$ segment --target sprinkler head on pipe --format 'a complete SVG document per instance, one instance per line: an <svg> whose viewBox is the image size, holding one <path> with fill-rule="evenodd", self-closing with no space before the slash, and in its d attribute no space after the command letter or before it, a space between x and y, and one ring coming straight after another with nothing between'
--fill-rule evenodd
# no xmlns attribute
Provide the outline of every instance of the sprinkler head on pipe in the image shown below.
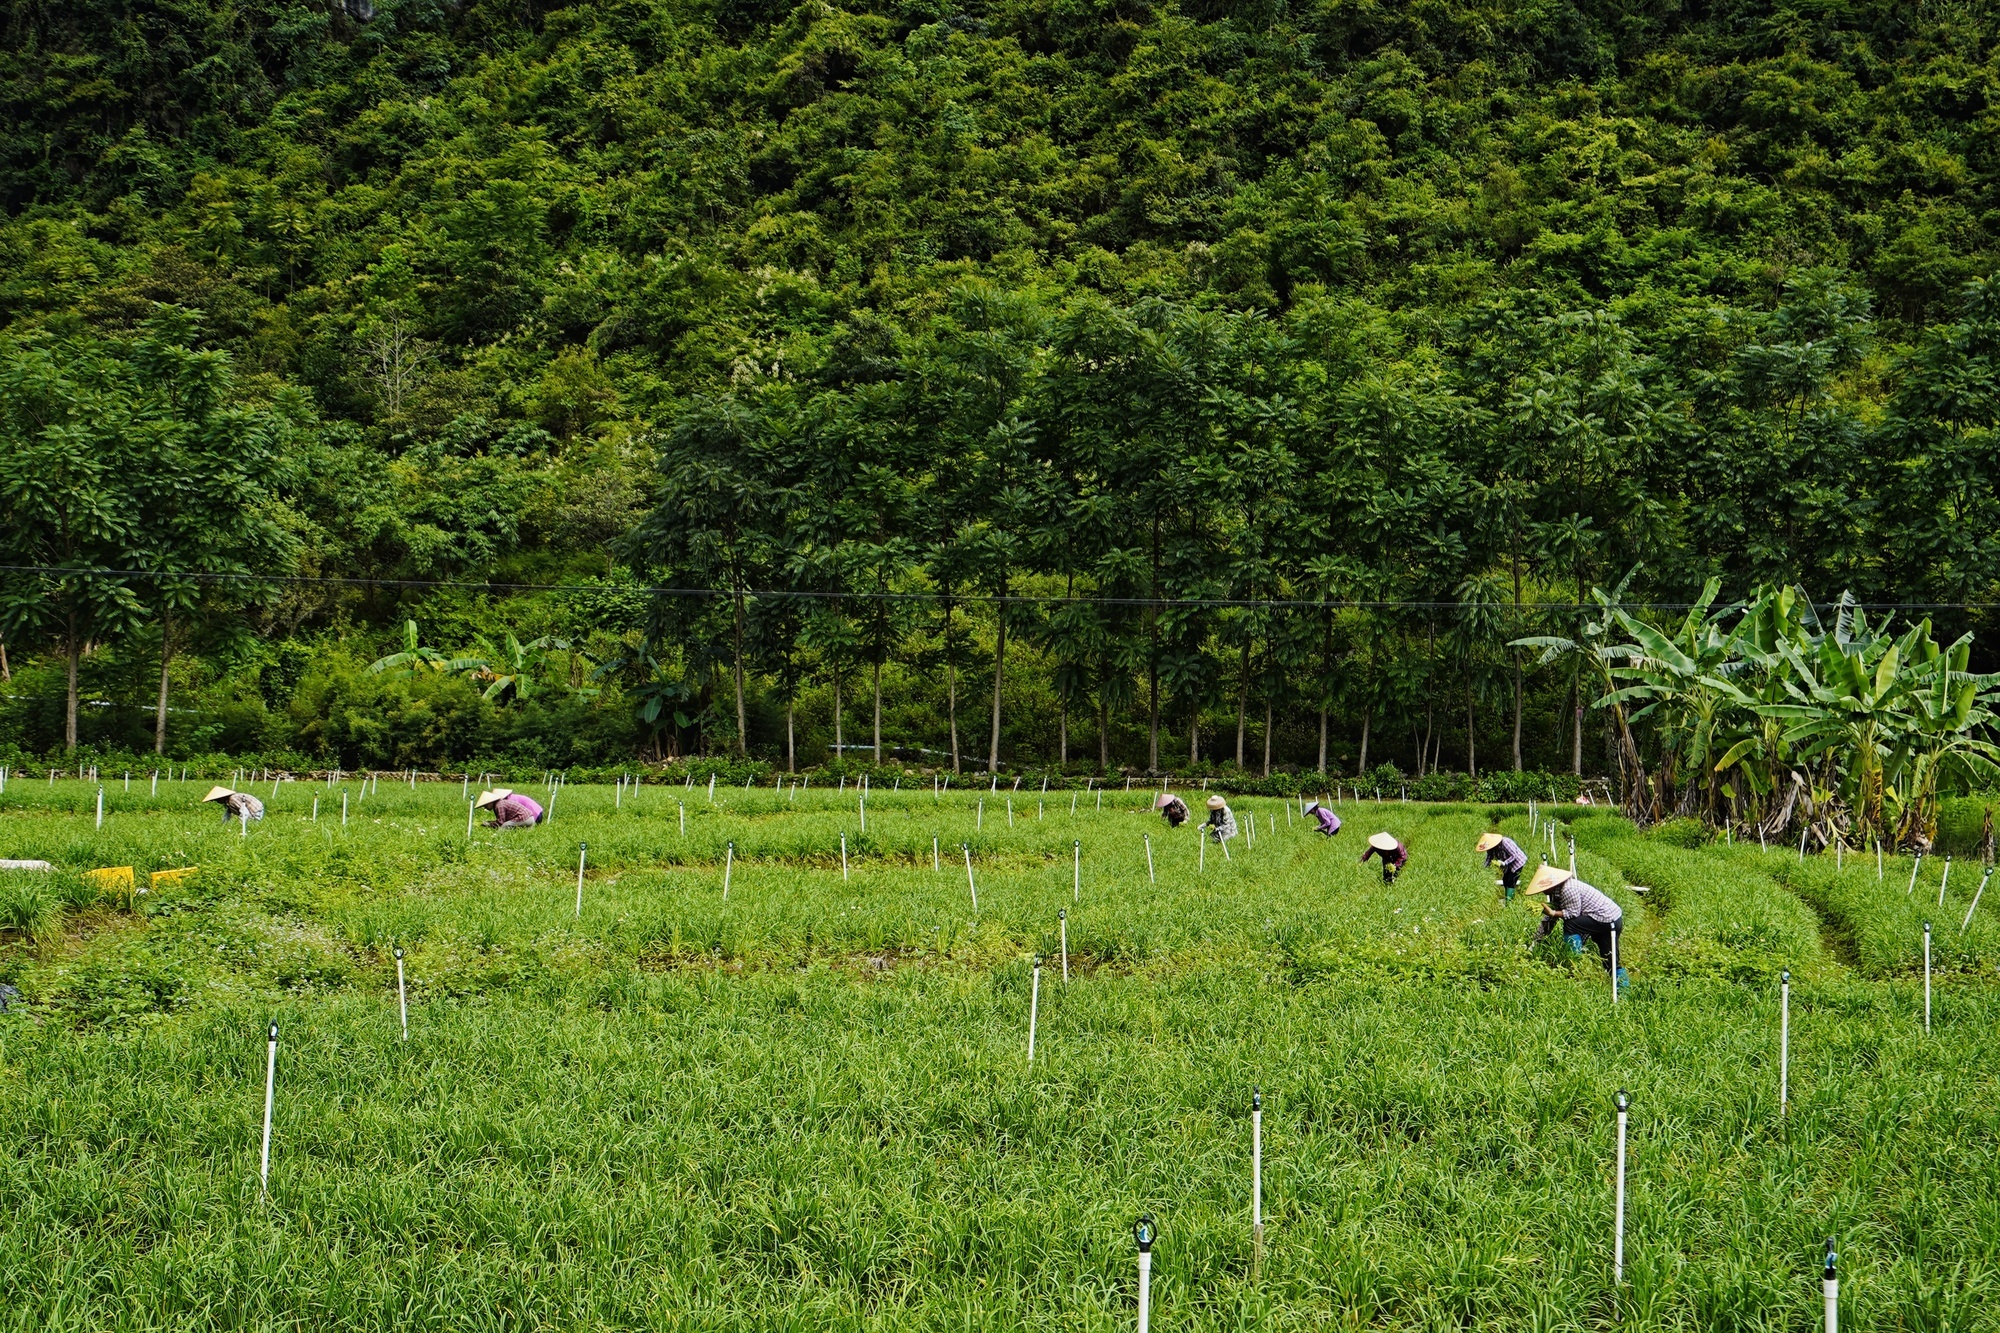
<svg viewBox="0 0 2000 1333"><path fill-rule="evenodd" d="M275 1043L278 1038L278 1023L274 1020L270 1022L268 1030L268 1037L269 1041Z"/></svg>
<svg viewBox="0 0 2000 1333"><path fill-rule="evenodd" d="M1262 1108L1261 1099L1261 1089L1253 1086L1253 1095L1252 1106L1253 1112L1260 1112Z"/></svg>
<svg viewBox="0 0 2000 1333"><path fill-rule="evenodd" d="M1829 1237L1825 1241L1824 1252L1824 1278L1830 1281L1836 1279L1836 1257L1835 1238Z"/></svg>
<svg viewBox="0 0 2000 1333"><path fill-rule="evenodd" d="M404 949L399 945L394 948L393 954L396 960L401 961L404 957Z"/></svg>
<svg viewBox="0 0 2000 1333"><path fill-rule="evenodd" d="M1627 1094L1624 1090L1620 1090L1617 1094L1615 1100L1616 1109L1622 1113L1626 1112L1629 1107L1629 1100Z"/></svg>
<svg viewBox="0 0 2000 1333"><path fill-rule="evenodd" d="M1789 985L1790 977L1789 969L1781 969L1781 984Z"/></svg>
<svg viewBox="0 0 2000 1333"><path fill-rule="evenodd" d="M1150 1213L1140 1216L1134 1223L1133 1234L1138 1250L1142 1253L1149 1253L1156 1238L1156 1224Z"/></svg>

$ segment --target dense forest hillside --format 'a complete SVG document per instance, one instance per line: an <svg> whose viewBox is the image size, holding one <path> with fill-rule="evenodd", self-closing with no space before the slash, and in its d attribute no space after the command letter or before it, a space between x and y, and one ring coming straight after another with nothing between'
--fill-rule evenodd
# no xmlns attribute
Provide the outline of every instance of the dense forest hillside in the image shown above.
<svg viewBox="0 0 2000 1333"><path fill-rule="evenodd" d="M694 751L820 763L834 744L926 747L931 762L1137 766L1601 768L1608 753L1590 675L1511 640L1579 631L1596 587L1660 608L1792 582L1814 599L1926 605L1945 635L1986 628L2000 586L1999 295L1986 286L2000 239L2000 16L1989 5L1570 3L887 3L859 8L692 0L5 0L0 10L0 379L0 747L152 749L289 753L355 765L608 762Z"/></svg>

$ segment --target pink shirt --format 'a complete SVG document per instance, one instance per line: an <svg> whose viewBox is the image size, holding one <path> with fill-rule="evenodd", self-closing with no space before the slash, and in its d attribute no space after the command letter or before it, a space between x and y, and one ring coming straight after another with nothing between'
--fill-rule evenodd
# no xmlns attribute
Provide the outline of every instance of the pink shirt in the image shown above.
<svg viewBox="0 0 2000 1333"><path fill-rule="evenodd" d="M497 822L506 823L523 820L539 822L543 815L543 808L530 798L517 792L502 798L491 808Z"/></svg>

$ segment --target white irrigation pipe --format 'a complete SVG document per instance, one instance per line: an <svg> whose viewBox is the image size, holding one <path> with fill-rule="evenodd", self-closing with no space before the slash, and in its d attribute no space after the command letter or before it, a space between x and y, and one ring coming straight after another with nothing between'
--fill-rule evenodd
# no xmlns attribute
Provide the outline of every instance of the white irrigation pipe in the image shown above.
<svg viewBox="0 0 2000 1333"><path fill-rule="evenodd" d="M1076 810L1076 805L1078 793L1073 792L1071 805L1069 813L1071 817L1074 817Z"/></svg>
<svg viewBox="0 0 2000 1333"><path fill-rule="evenodd" d="M1150 1322L1150 1280L1152 1256L1151 1252L1156 1236L1155 1223L1150 1215L1142 1215L1134 1225L1133 1232L1138 1249L1137 1333L1149 1333Z"/></svg>
<svg viewBox="0 0 2000 1333"><path fill-rule="evenodd" d="M1625 1184L1626 1168L1628 1112L1629 1102L1626 1092L1622 1090L1616 1096L1617 1124L1616 1184L1614 1251L1614 1284L1622 1284L1622 1275L1624 1252Z"/></svg>
<svg viewBox="0 0 2000 1333"><path fill-rule="evenodd" d="M1805 847L1809 827L1802 827L1797 860L1802 864Z"/></svg>
<svg viewBox="0 0 2000 1333"><path fill-rule="evenodd" d="M840 835L841 860L843 877L843 882L847 882L849 876L848 867L847 844L843 830Z"/></svg>
<svg viewBox="0 0 2000 1333"><path fill-rule="evenodd" d="M95 828L101 829L103 821L103 788L99 787L96 793L96 803Z"/></svg>
<svg viewBox="0 0 2000 1333"><path fill-rule="evenodd" d="M246 804L242 809L240 815L240 836L247 839L247 830L249 819L249 812L248 807Z"/></svg>
<svg viewBox="0 0 2000 1333"><path fill-rule="evenodd" d="M1014 814L1011 803L1011 796L1005 798L1008 822L1008 827L1011 829L1014 825Z"/></svg>
<svg viewBox="0 0 2000 1333"><path fill-rule="evenodd" d="M1931 977L1931 947L1932 931L1931 922L1925 921L1924 926L1924 1024L1927 1035L1931 1030L1932 992Z"/></svg>
<svg viewBox="0 0 2000 1333"><path fill-rule="evenodd" d="M343 789L342 798L342 826L346 827L348 823L348 793Z"/></svg>
<svg viewBox="0 0 2000 1333"><path fill-rule="evenodd" d="M1994 871L1993 867L1988 867L1980 883L1961 925L1962 932L1967 928L1977 907L1986 885L1992 878Z"/></svg>
<svg viewBox="0 0 2000 1333"><path fill-rule="evenodd" d="M971 896L972 909L975 915L978 911L976 891L976 884L969 849L969 844L962 844L968 880L969 891Z"/></svg>
<svg viewBox="0 0 2000 1333"><path fill-rule="evenodd" d="M976 802L976 821L975 828L977 832L983 830L983 796Z"/></svg>
<svg viewBox="0 0 2000 1333"><path fill-rule="evenodd" d="M1882 844L1878 837L1875 841L1875 849L1877 853L1878 869L1878 883L1882 881L1883 875Z"/></svg>
<svg viewBox="0 0 2000 1333"><path fill-rule="evenodd" d="M1944 903L1946 887L1952 862L1951 856L1947 855L1943 872L1941 876L1938 898L1936 906L1940 909Z"/></svg>
<svg viewBox="0 0 2000 1333"><path fill-rule="evenodd" d="M859 798L858 805L859 831L865 833L866 827L865 794Z"/></svg>
<svg viewBox="0 0 2000 1333"><path fill-rule="evenodd" d="M585 868L587 857L587 843L579 843L579 864L577 872L575 914L576 918L580 919L583 896Z"/></svg>
<svg viewBox="0 0 2000 1333"><path fill-rule="evenodd" d="M264 1108L260 1174L260 1198L267 1198L274 1101L275 1069L278 1039L278 1023L273 1019L268 1027L267 1078Z"/></svg>
<svg viewBox="0 0 2000 1333"><path fill-rule="evenodd" d="M1034 959L1031 984L1031 1007L1028 1039L1027 1062L1032 1065L1035 1047L1038 1015L1039 983L1041 968L1041 958L1037 954Z"/></svg>
<svg viewBox="0 0 2000 1333"><path fill-rule="evenodd" d="M1781 1117L1787 1114L1788 1106L1789 1042L1789 1002L1790 974L1788 969L1782 969L1781 974L1780 1073L1780 1107Z"/></svg>
<svg viewBox="0 0 2000 1333"><path fill-rule="evenodd" d="M1914 887L1924 854L1918 851L1913 862L1913 867L1909 883L1906 889L1906 896L1910 896L1913 892Z"/></svg>
<svg viewBox="0 0 2000 1333"><path fill-rule="evenodd" d="M399 1010L403 1042L408 1040L408 1022L404 959L404 949L399 945L394 948L394 956L396 961L399 999Z"/></svg>
<svg viewBox="0 0 2000 1333"><path fill-rule="evenodd" d="M1080 840L1073 840L1073 902L1080 902Z"/></svg>
<svg viewBox="0 0 2000 1333"><path fill-rule="evenodd" d="M1568 869L1573 878L1576 873L1576 850L1574 833L1567 838L1568 848Z"/></svg>
<svg viewBox="0 0 2000 1333"><path fill-rule="evenodd" d="M1612 924L1610 932L1611 936L1610 962L1612 1002L1614 1006L1619 1002L1618 986L1618 943L1622 930L1622 918L1621 921Z"/></svg>
<svg viewBox="0 0 2000 1333"><path fill-rule="evenodd" d="M1207 832L1205 826L1198 831L1198 874L1205 873L1205 847L1207 839Z"/></svg>
<svg viewBox="0 0 2000 1333"><path fill-rule="evenodd" d="M1069 980L1066 909L1059 909L1059 924L1062 978L1064 985L1068 984Z"/></svg>
<svg viewBox="0 0 2000 1333"><path fill-rule="evenodd" d="M157 768L151 775L151 787L150 796L156 799L159 776ZM4 791L4 772L0 772L0 791Z"/></svg>
<svg viewBox="0 0 2000 1333"><path fill-rule="evenodd" d="M1836 1255L1834 1237L1828 1237L1825 1243L1825 1254L1822 1281L1824 1308L1824 1333L1838 1333L1838 1296L1839 1286L1836 1268Z"/></svg>
<svg viewBox="0 0 2000 1333"><path fill-rule="evenodd" d="M1142 835L1144 838L1149 877L1149 884L1156 884L1156 879L1153 856L1150 841L1150 833Z"/></svg>
<svg viewBox="0 0 2000 1333"><path fill-rule="evenodd" d="M681 836L685 836L686 829L685 808L683 803L677 801L677 807L679 815L679 828Z"/></svg>
<svg viewBox="0 0 2000 1333"><path fill-rule="evenodd" d="M1261 1088L1253 1088L1252 1115L1253 1142L1252 1151L1253 1246L1261 1254L1264 1236L1264 1228L1262 1220L1261 1163L1261 1129L1262 1111Z"/></svg>
<svg viewBox="0 0 2000 1333"><path fill-rule="evenodd" d="M716 779L715 774L712 773L709 781L707 797L710 804L713 803L714 788Z"/></svg>
<svg viewBox="0 0 2000 1333"><path fill-rule="evenodd" d="M934 873L941 872L941 866L939 850L939 838L934 834L933 843L933 864Z"/></svg>

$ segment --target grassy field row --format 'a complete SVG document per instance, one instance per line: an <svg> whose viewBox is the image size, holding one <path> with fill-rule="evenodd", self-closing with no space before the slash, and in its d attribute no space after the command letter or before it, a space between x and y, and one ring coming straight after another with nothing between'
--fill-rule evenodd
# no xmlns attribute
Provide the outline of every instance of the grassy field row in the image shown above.
<svg viewBox="0 0 2000 1333"><path fill-rule="evenodd" d="M1 1104L0 1281L11 1327L340 1324L352 1327L963 1327L966 1322L1105 1329L1129 1325L1132 1216L1149 1209L1162 1220L1156 1298L1162 1327L1607 1327L1612 1091L1635 1096L1625 1328L1807 1327L1816 1304L1812 1264L1820 1236L1841 1237L1854 1327L1975 1327L2000 1271L1990 1177L2000 1128L1987 1087L1995 1011L1983 993L1948 997L1939 1020L1954 1042L1925 1042L1891 993L1837 985L1798 996L1791 1131L1777 1133L1770 997L1717 984L1614 1010L1551 972L1500 989L1333 977L1307 989L1236 966L1045 985L1036 1064L1025 1062L1028 976L1020 965L973 973L898 972L860 983L833 971L647 975L590 1003L422 1002L403 1045L388 994L304 997L277 1008L283 1039L271 1203L257 1202L264 1007L209 1009L170 1023L89 1036L0 1020L0 1042L16 1093ZM1266 1090L1268 1254L1254 1277L1248 1220L1248 1092Z"/></svg>

